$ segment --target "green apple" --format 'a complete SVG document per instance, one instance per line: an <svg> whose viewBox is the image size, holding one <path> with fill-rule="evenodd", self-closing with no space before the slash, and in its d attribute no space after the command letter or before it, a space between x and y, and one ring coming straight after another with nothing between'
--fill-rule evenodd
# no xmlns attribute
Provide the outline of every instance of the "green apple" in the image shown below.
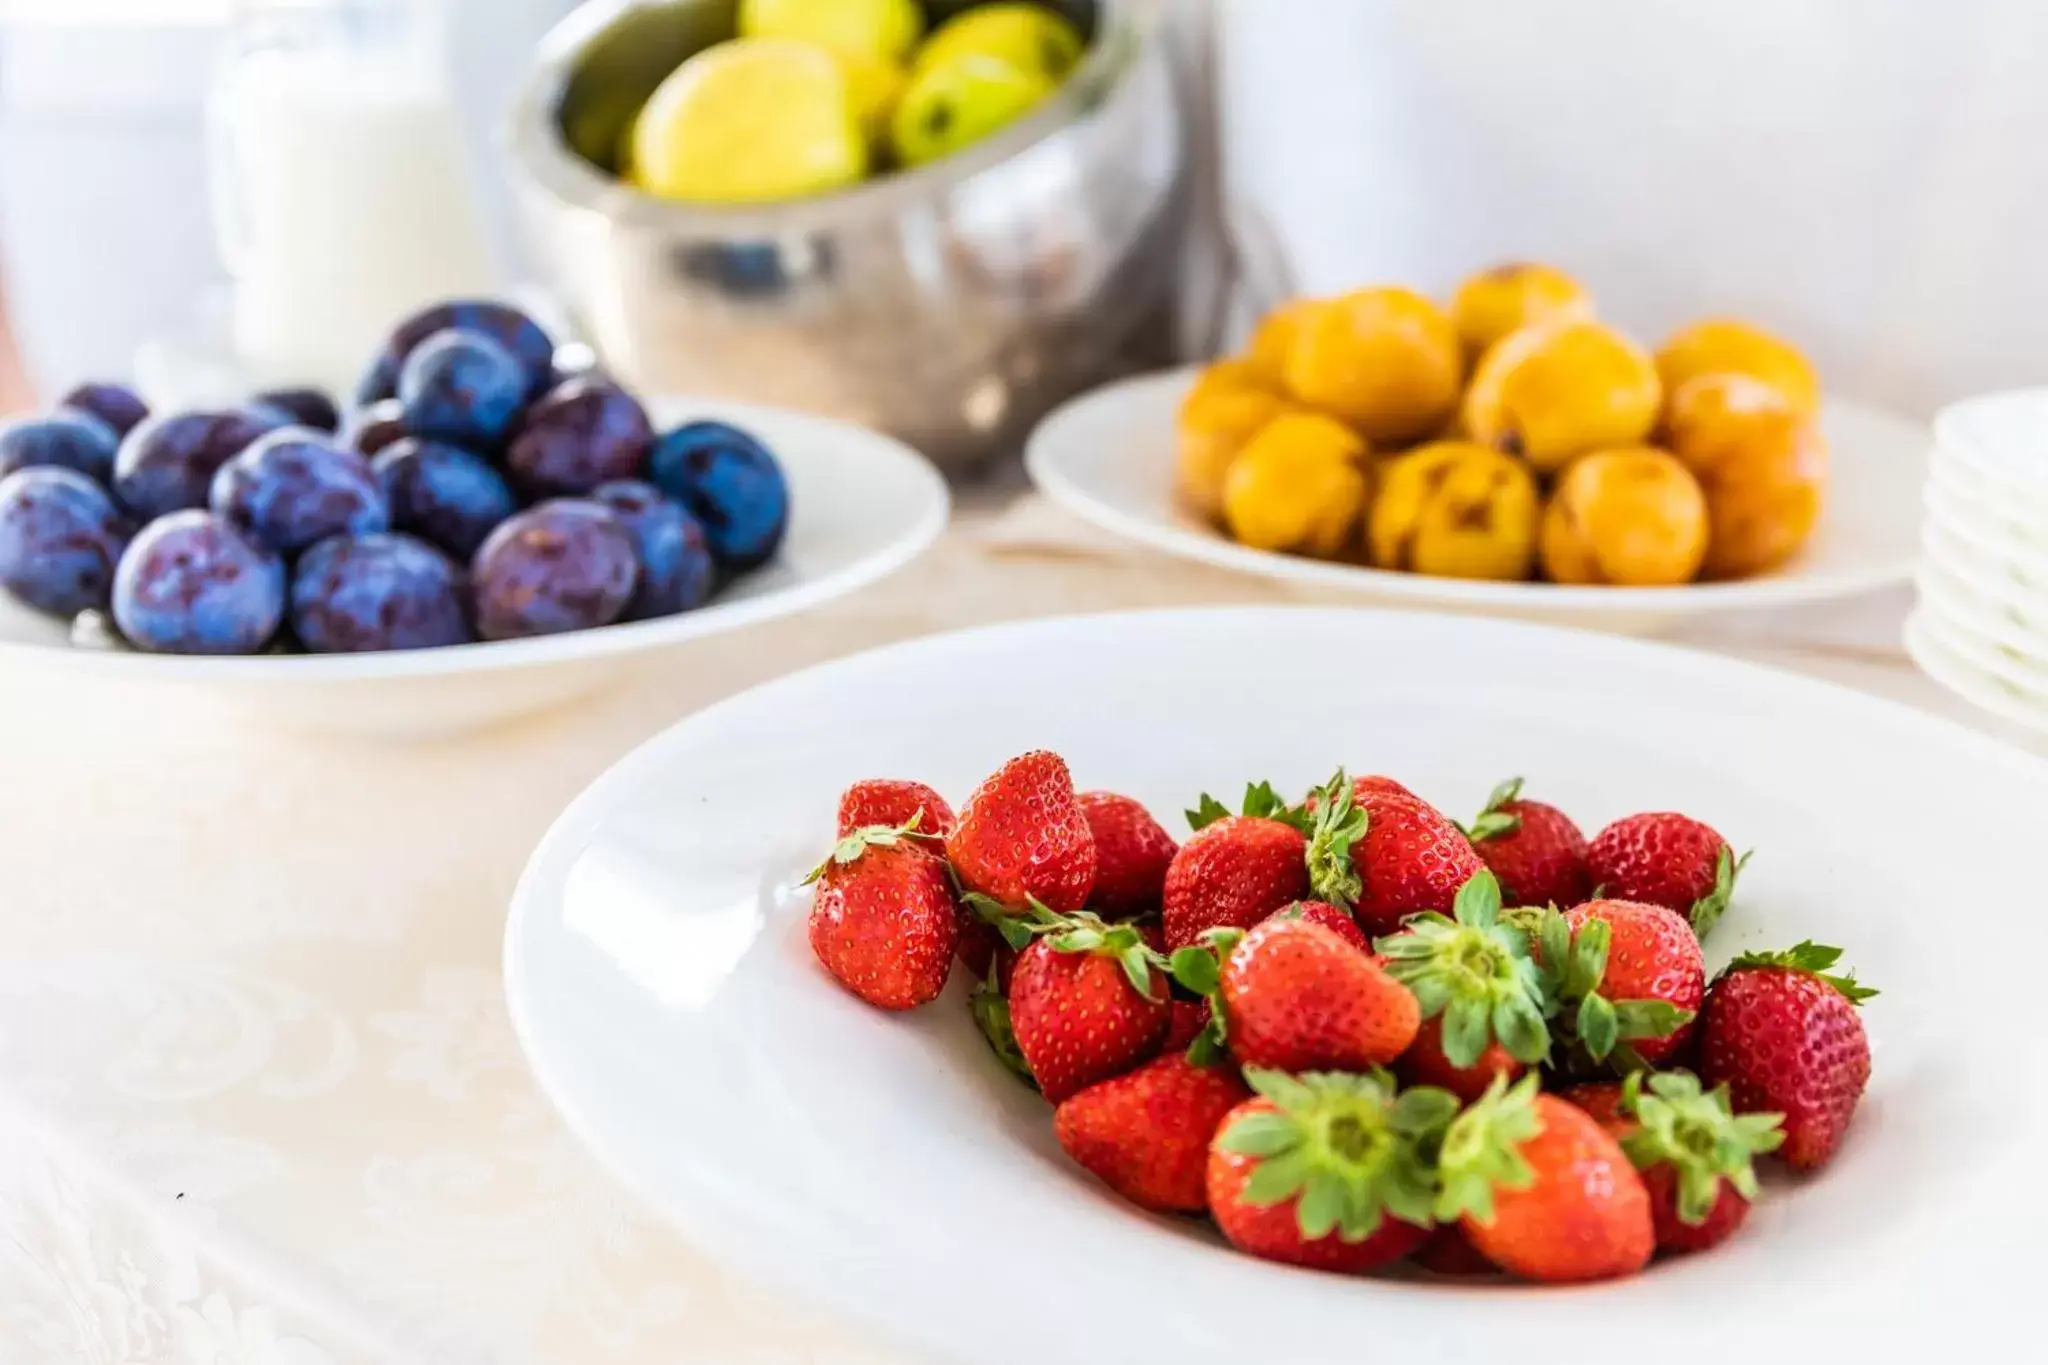
<svg viewBox="0 0 2048 1365"><path fill-rule="evenodd" d="M894 112L892 145L901 164L917 167L950 155L976 143L1028 113L1058 89L1058 83L1039 70L970 50L941 63L920 65Z"/></svg>
<svg viewBox="0 0 2048 1365"><path fill-rule="evenodd" d="M925 15L915 0L741 0L738 19L740 36L783 38L818 43L854 57L894 65L903 64L925 33Z"/></svg>
<svg viewBox="0 0 2048 1365"><path fill-rule="evenodd" d="M763 203L807 197L855 184L869 173L869 144L857 113L845 65L834 53L814 43L747 37L719 44L690 57L657 88L634 124L631 161L634 183L648 193L667 198L717 204Z"/></svg>
<svg viewBox="0 0 2048 1365"><path fill-rule="evenodd" d="M949 64L970 53L997 59L1038 74L1055 85L1063 83L1081 59L1086 45L1079 30L1063 15L1044 6L1030 3L996 3L965 10L940 26L917 53L912 65L913 78L930 68Z"/></svg>

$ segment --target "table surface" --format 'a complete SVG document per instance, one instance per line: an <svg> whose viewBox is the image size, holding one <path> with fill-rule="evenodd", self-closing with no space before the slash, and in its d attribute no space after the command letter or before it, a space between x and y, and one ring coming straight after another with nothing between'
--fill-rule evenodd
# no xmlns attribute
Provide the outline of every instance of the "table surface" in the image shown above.
<svg viewBox="0 0 2048 1365"><path fill-rule="evenodd" d="M574 1145L528 1080L506 1021L498 965L504 910L527 853L568 799L633 744L692 710L764 679L866 646L990 620L1114 608L1335 599L1163 558L1110 541L1032 497L972 496L929 557L837 606L657 656L610 691L562 711L434 745L392 746L239 727L156 690L87 687L20 669L0 675L0 845L10 877L0 913L0 1362L233 1362L237 1365L578 1362L905 1363L915 1356L732 1279L649 1217ZM1917 674L1898 645L1904 590L1816 611L1715 620L1674 638L1888 696L2023 742Z"/></svg>

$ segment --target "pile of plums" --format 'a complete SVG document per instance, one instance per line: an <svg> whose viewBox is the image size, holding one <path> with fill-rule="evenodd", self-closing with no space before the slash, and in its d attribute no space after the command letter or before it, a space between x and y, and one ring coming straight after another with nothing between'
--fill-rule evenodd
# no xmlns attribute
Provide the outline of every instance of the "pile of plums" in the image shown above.
<svg viewBox="0 0 2048 1365"><path fill-rule="evenodd" d="M0 423L0 586L32 609L113 629L128 647L162 653L239 654L298 649L318 653L412 649L551 634L675 614L702 605L723 582L772 558L788 526L789 492L777 460L759 440L732 425L701 420L658 433L633 395L598 372L563 373L550 336L520 310L495 302L450 302L427 308L398 327L370 366L347 416L316 389L271 390L237 408L152 414L132 390L112 383L80 385L49 415Z"/></svg>

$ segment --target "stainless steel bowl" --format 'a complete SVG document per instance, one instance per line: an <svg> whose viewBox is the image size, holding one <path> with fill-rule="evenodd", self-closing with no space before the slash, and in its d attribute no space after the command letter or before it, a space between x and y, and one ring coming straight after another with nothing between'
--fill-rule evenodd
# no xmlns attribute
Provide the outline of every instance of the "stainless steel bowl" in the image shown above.
<svg viewBox="0 0 2048 1365"><path fill-rule="evenodd" d="M1105 0L1081 7L1094 35L1090 54L1065 89L1026 119L957 157L834 195L763 208L721 209L663 202L621 185L608 170L625 126L655 85L687 55L732 32L734 0L597 0L578 9L546 38L515 113L510 145L530 226L553 282L607 365L625 381L655 391L712 394L802 408L892 432L955 472L1016 449L1028 427L1059 401L1105 376L1160 318L1172 290L1182 223L1182 135L1157 23L1158 0Z"/></svg>

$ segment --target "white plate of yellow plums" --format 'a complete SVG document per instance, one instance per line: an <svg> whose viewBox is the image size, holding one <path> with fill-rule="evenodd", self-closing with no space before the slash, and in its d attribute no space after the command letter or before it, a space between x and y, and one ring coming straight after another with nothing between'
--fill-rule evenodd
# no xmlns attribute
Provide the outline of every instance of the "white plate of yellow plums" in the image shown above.
<svg viewBox="0 0 2048 1365"><path fill-rule="evenodd" d="M1696 613L1805 604L1904 582L1916 560L1921 491L1932 439L1923 424L1823 393L1812 368L1793 343L1735 319L1710 319L1679 330L1654 352L1598 318L1587 295L1568 275L1547 266L1512 264L1472 276L1448 309L1405 287L1365 288L1339 298L1290 302L1265 320L1244 353L1217 363L1118 383L1067 405L1034 433L1027 458L1033 479L1045 495L1108 531L1183 557L1305 585L1448 609L1559 619L1618 629L1650 629Z"/></svg>

